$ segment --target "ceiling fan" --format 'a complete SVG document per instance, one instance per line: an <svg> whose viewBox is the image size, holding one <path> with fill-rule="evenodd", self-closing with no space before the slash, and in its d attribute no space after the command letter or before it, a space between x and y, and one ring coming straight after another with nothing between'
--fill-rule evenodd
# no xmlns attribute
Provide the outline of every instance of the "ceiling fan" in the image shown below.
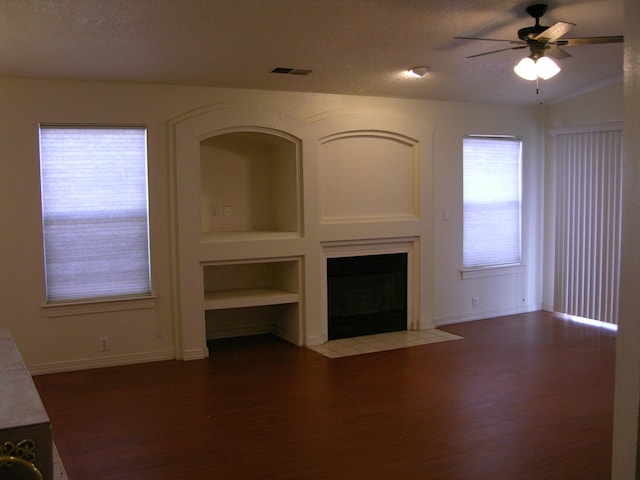
<svg viewBox="0 0 640 480"><path fill-rule="evenodd" d="M550 26L540 25L540 18L544 15L548 8L546 4L535 4L526 8L526 12L535 19L535 26L518 29L518 40L508 40L487 38L465 37L454 37L454 39L508 42L514 46L468 56L467 58L473 58L505 51L529 48L531 54L519 62L513 70L520 76L528 80L547 79L553 77L561 70L549 57L560 59L572 56L562 47L569 47L583 45L613 43L620 43L624 41L624 36L608 36L573 38L561 38L573 28L576 24L560 21Z"/></svg>

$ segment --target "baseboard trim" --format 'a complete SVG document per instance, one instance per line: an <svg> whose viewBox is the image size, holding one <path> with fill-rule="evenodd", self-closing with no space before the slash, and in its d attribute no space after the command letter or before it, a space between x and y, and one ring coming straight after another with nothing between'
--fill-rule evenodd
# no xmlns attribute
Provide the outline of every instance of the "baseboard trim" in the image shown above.
<svg viewBox="0 0 640 480"><path fill-rule="evenodd" d="M33 365L29 366L28 368L31 375L39 375L91 369L126 365L159 361L172 360L176 358L173 350L162 351L133 354L111 356L102 358L96 358L76 360Z"/></svg>
<svg viewBox="0 0 640 480"><path fill-rule="evenodd" d="M312 336L310 337L306 337L305 340L305 345L309 347L314 346L318 346L322 345L328 341L326 337L322 336Z"/></svg>
<svg viewBox="0 0 640 480"><path fill-rule="evenodd" d="M248 325L211 331L207 333L207 340L212 340L237 337L268 334L272 332L272 323L267 324Z"/></svg>
<svg viewBox="0 0 640 480"><path fill-rule="evenodd" d="M536 304L525 306L487 311L477 312L454 316L436 318L435 323L436 327L445 325L485 319L504 316L537 311L540 311L542 308L541 304Z"/></svg>
<svg viewBox="0 0 640 480"><path fill-rule="evenodd" d="M303 338L300 336L294 333L283 330L280 330L274 327L271 332L274 335L294 345L299 346L303 346Z"/></svg>
<svg viewBox="0 0 640 480"><path fill-rule="evenodd" d="M199 360L207 358L209 353L207 348L202 348L198 349L192 349L183 351L179 357L176 358L185 361L195 360Z"/></svg>

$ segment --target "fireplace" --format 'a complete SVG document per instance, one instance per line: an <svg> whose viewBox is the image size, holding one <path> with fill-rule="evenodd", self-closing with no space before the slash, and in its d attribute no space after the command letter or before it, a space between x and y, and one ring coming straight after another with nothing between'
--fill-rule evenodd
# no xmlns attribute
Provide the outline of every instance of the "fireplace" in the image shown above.
<svg viewBox="0 0 640 480"><path fill-rule="evenodd" d="M327 258L328 340L402 330L407 330L407 253L382 254Z"/></svg>

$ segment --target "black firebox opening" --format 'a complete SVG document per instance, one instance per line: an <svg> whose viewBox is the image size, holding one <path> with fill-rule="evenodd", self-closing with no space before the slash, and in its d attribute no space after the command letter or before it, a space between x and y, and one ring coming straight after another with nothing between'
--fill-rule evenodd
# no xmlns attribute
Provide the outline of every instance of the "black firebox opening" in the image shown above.
<svg viewBox="0 0 640 480"><path fill-rule="evenodd" d="M406 330L407 326L407 253L398 253L334 258L327 259L328 321L328 336L330 340L386 332Z"/></svg>

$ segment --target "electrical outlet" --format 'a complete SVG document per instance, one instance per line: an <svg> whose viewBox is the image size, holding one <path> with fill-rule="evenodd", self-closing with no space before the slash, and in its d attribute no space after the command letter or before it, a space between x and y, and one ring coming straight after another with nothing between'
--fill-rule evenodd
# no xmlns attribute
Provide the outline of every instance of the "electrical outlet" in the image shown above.
<svg viewBox="0 0 640 480"><path fill-rule="evenodd" d="M472 307L473 308L478 308L479 304L479 300L478 297L472 297L471 301Z"/></svg>
<svg viewBox="0 0 640 480"><path fill-rule="evenodd" d="M110 341L109 337L100 337L99 342L101 351L105 351L109 350L110 346Z"/></svg>

